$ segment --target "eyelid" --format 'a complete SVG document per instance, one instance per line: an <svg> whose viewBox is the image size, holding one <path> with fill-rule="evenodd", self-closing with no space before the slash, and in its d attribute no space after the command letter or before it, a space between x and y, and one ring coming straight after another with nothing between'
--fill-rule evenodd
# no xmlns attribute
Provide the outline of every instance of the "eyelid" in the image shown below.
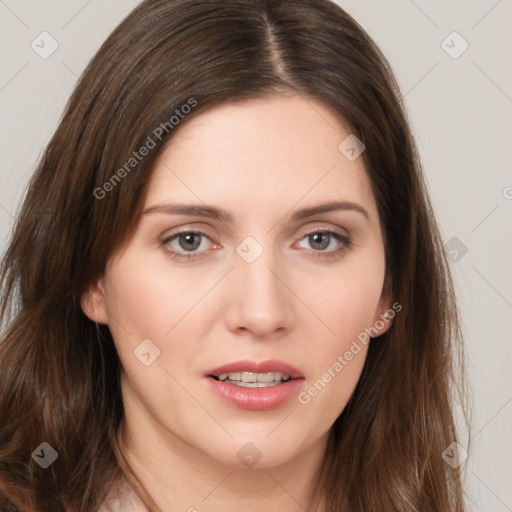
<svg viewBox="0 0 512 512"><path fill-rule="evenodd" d="M327 227L323 227L317 226L305 232L299 237L297 241L293 243L292 248L295 244L299 243L309 236L318 233L323 233L328 234L332 237L335 238L339 245L336 249L327 250L301 249L304 252L309 256L312 256L316 258L322 258L325 260L336 259L348 250L354 245L351 235L347 230L343 229L346 233L341 232L341 228Z"/></svg>
<svg viewBox="0 0 512 512"><path fill-rule="evenodd" d="M170 247L169 243L177 237L183 234L193 234L200 235L207 239L211 244L218 245L212 238L210 235L203 230L198 228L191 229L186 227L184 228L179 228L178 230L167 233L162 236L160 242L170 254L172 254L174 258L178 257L179 258L189 259L202 256L208 251L208 249L200 252L192 251L191 252L175 250L175 249Z"/></svg>
<svg viewBox="0 0 512 512"><path fill-rule="evenodd" d="M171 240L182 234L199 234L205 237L209 240L211 240L210 236L208 234L201 230L197 229L192 230L190 229L181 229L183 230L176 231L169 233L164 234L161 238L161 242L163 243L167 243Z"/></svg>
<svg viewBox="0 0 512 512"><path fill-rule="evenodd" d="M303 233L301 239L308 235L320 232L333 233L337 234L342 237L350 239L351 237L350 233L346 229L337 227L327 226L316 226Z"/></svg>

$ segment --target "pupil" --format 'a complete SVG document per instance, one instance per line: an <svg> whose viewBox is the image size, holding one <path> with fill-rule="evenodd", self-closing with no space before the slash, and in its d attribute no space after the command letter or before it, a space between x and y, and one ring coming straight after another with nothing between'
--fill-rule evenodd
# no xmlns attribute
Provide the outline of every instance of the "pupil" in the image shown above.
<svg viewBox="0 0 512 512"><path fill-rule="evenodd" d="M312 243L313 248L320 249L324 249L329 245L330 237L327 233L316 233L312 235L310 235L310 240Z"/></svg>
<svg viewBox="0 0 512 512"><path fill-rule="evenodd" d="M199 235L191 233L183 235L181 235L179 239L180 246L185 250L191 251L192 250L196 249L200 244L200 239ZM195 238L195 243L194 241Z"/></svg>

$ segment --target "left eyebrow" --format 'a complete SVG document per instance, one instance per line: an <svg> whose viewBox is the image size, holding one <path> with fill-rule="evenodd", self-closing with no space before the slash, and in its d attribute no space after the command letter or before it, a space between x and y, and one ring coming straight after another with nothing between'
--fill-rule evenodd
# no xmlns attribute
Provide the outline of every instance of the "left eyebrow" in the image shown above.
<svg viewBox="0 0 512 512"><path fill-rule="evenodd" d="M365 217L370 222L370 218L368 212L359 204L348 201L335 201L333 202L323 203L316 206L304 208L295 212L292 216L292 221L300 221L312 216L333 211L338 211L342 210L347 211L354 211L359 213Z"/></svg>

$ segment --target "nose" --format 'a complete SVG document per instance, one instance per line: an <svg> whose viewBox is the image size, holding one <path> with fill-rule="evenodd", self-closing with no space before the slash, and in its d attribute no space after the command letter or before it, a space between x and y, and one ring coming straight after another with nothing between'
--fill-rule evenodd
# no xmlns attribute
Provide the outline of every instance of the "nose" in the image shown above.
<svg viewBox="0 0 512 512"><path fill-rule="evenodd" d="M260 339L281 335L292 328L295 317L293 309L293 294L286 285L286 274L271 257L265 257L265 253L252 263L247 263L241 259L237 261L231 274L233 280L229 292L226 320L227 326L230 331L242 334L247 332Z"/></svg>

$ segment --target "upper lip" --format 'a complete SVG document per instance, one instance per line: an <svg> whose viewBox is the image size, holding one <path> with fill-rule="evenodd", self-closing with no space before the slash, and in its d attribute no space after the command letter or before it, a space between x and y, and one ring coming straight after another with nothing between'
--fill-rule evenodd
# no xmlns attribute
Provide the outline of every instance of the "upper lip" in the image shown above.
<svg viewBox="0 0 512 512"><path fill-rule="evenodd" d="M287 363L276 359L270 359L265 361L243 360L229 363L211 370L206 373L207 376L213 376L217 377L223 373L247 372L260 373L279 372L287 375L292 378L304 378L304 376L298 369Z"/></svg>

